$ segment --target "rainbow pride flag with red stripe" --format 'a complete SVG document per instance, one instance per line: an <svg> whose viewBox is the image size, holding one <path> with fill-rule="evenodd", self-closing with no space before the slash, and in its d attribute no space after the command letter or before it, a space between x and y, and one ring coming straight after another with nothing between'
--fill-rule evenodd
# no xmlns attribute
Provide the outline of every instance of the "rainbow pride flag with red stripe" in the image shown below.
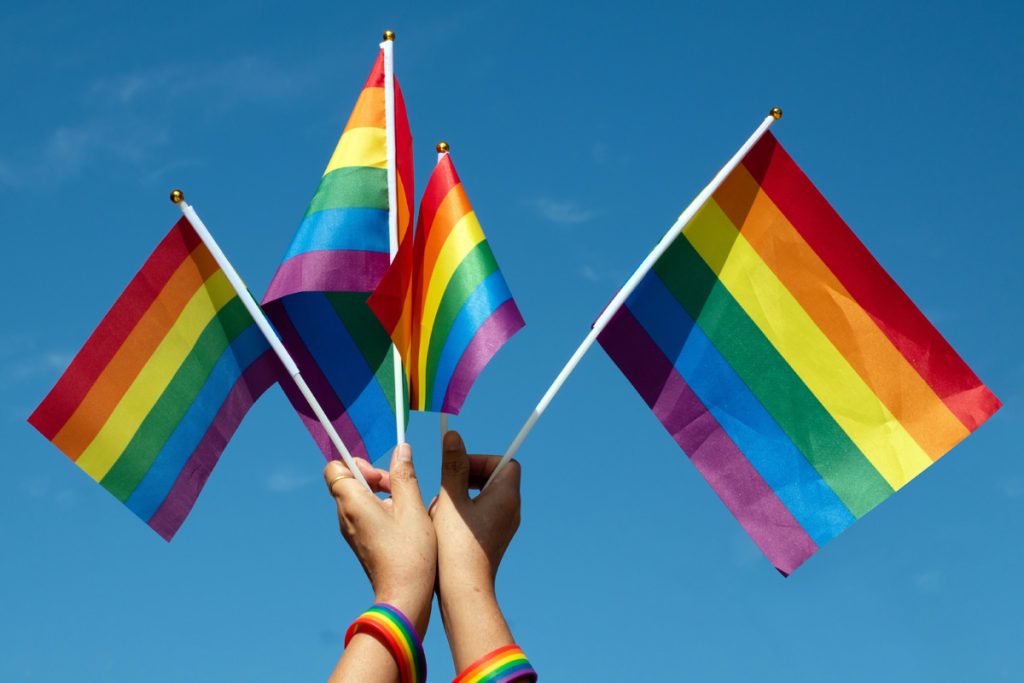
<svg viewBox="0 0 1024 683"><path fill-rule="evenodd" d="M356 456L375 460L397 444L393 352L391 340L365 303L390 265L388 158L386 134L384 54L382 49L292 242L264 297L264 307L285 345L347 447ZM398 241L411 240L413 177L412 141L402 93L395 78ZM340 458L310 407L292 383L282 383L291 403L328 459Z"/></svg>
<svg viewBox="0 0 1024 683"><path fill-rule="evenodd" d="M103 319L52 390L29 418L31 424L90 476L121 501L164 538L170 541L186 518L227 443L256 399L282 376L282 368L248 311L191 225L184 217L167 234Z"/></svg>
<svg viewBox="0 0 1024 683"><path fill-rule="evenodd" d="M506 283L448 153L443 155L434 169L421 202L418 223L410 257L397 258L368 303L390 334L405 361L410 409L458 414L476 377L505 342L524 326L524 321Z"/></svg>
<svg viewBox="0 0 1024 683"><path fill-rule="evenodd" d="M599 336L600 343L772 563L787 575L821 547L932 464L989 418L1001 405L864 246L769 132L759 141L688 224Z"/></svg>

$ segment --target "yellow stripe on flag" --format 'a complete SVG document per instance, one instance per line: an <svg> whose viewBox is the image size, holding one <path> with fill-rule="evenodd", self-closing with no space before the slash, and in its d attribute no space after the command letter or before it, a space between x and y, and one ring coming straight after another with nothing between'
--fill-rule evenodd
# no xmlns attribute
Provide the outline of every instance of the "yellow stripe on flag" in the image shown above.
<svg viewBox="0 0 1024 683"><path fill-rule="evenodd" d="M932 460L936 460L969 435L969 431L882 330L873 318L849 292L801 235L744 166L740 164L714 195L714 200L760 257L876 395L899 420Z"/></svg>
<svg viewBox="0 0 1024 683"><path fill-rule="evenodd" d="M350 128L343 133L324 173L325 176L336 169L346 167L366 167L387 168L387 158L386 129L372 127Z"/></svg>
<svg viewBox="0 0 1024 683"><path fill-rule="evenodd" d="M420 325L420 350L417 373L421 390L427 386L426 378L427 358L431 335L443 295L457 268L474 247L486 239L474 211L469 211L455 224L441 248L430 277L425 293Z"/></svg>
<svg viewBox="0 0 1024 683"><path fill-rule="evenodd" d="M77 464L95 480L100 482L123 452L187 356L191 352L204 329L226 303L232 299L236 294L222 271L218 271L196 292L126 392L102 428L77 460Z"/></svg>
<svg viewBox="0 0 1024 683"><path fill-rule="evenodd" d="M894 490L898 489L931 464L931 459L862 379L813 321L712 199L683 230L685 236L752 320Z"/></svg>

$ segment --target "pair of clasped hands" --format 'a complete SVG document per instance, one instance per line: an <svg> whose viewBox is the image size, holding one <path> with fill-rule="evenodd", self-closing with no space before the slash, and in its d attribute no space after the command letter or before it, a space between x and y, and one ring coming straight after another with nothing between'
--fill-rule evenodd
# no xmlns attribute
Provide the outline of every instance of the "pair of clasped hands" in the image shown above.
<svg viewBox="0 0 1024 683"><path fill-rule="evenodd" d="M421 495L408 443L395 448L388 472L374 467L368 462L356 459L361 472L374 492L391 493L384 500L366 490L340 461L332 461L324 468L324 477L336 502L341 532L363 566L374 591L376 603L387 603L403 611L422 637L427 628L435 589L457 672L484 654L515 642L497 603L494 584L499 562L518 528L520 517L520 466L514 461L500 471L482 493L471 499L470 490L481 488L498 465L498 456L468 455L459 433L448 431L443 438L441 490L427 507ZM350 640L329 681L396 681L399 673L393 658L375 637L360 633Z"/></svg>

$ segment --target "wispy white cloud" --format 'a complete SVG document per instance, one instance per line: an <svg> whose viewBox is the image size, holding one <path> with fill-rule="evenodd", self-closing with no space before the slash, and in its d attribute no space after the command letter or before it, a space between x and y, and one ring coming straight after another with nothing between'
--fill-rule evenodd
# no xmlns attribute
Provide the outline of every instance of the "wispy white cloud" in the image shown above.
<svg viewBox="0 0 1024 683"><path fill-rule="evenodd" d="M926 593L933 593L937 592L942 588L943 582L943 576L941 572L937 570L931 570L919 573L914 578L914 583L915 587L919 592Z"/></svg>
<svg viewBox="0 0 1024 683"><path fill-rule="evenodd" d="M1016 477L1001 479L1000 482L1000 487L1004 495L1008 498L1015 499L1024 496L1024 479Z"/></svg>
<svg viewBox="0 0 1024 683"><path fill-rule="evenodd" d="M40 348L32 337L26 334L0 334L0 378L9 382L29 380L41 376L55 374L66 367L73 355L65 350Z"/></svg>
<svg viewBox="0 0 1024 683"><path fill-rule="evenodd" d="M580 273L583 278L590 282L594 282L595 283L601 281L602 277L592 265L584 264L580 268Z"/></svg>
<svg viewBox="0 0 1024 683"><path fill-rule="evenodd" d="M239 105L252 102L266 102L291 99L308 87L315 75L311 67L291 68L256 55L248 55L230 59L217 64L174 64L112 76L96 81L88 90L94 102L125 105L137 105L176 101L180 102L182 98L199 97L203 107L221 107Z"/></svg>
<svg viewBox="0 0 1024 683"><path fill-rule="evenodd" d="M551 222L564 225L575 225L588 222L600 215L600 211L582 206L570 200L557 200L549 198L536 198L524 202L529 206L536 210L543 218Z"/></svg>
<svg viewBox="0 0 1024 683"><path fill-rule="evenodd" d="M9 148L0 160L0 187L30 187L44 180L51 183L73 177L96 165L113 162L140 171L143 183L160 181L167 169L152 170L172 140L173 121L176 116L221 117L240 107L263 103L290 101L309 86L316 73L311 66L288 67L258 56L242 56L214 64L201 63L165 65L102 78L85 87L80 100L76 119L59 124L41 138L26 141L20 148ZM195 160L187 160L177 165L192 165Z"/></svg>
<svg viewBox="0 0 1024 683"><path fill-rule="evenodd" d="M69 364L72 357L71 353L49 351L46 351L20 357L5 364L5 373L9 379L17 381L55 373L63 369Z"/></svg>
<svg viewBox="0 0 1024 683"><path fill-rule="evenodd" d="M54 489L51 481L42 477L32 477L22 481L22 490L28 497L37 499L44 498L52 499L56 504L67 508L74 507L78 501L78 495L74 489L65 487L65 488Z"/></svg>
<svg viewBox="0 0 1024 683"><path fill-rule="evenodd" d="M292 471L279 470L268 475L265 480L265 487L270 491L276 493L289 493L305 487L313 482L317 478L311 475L303 475L297 474Z"/></svg>

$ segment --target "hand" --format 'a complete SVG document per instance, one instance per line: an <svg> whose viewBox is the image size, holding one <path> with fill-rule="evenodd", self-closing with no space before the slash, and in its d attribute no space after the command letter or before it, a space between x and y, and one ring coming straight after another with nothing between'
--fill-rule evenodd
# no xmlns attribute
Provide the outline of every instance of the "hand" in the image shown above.
<svg viewBox="0 0 1024 683"><path fill-rule="evenodd" d="M409 444L399 444L394 451L388 473L376 469L361 459L357 459L360 470L374 491L391 492L391 497L382 500L362 486L340 461L332 461L324 468L324 476L336 501L341 532L361 563L373 588L376 602L390 603L404 613L415 625L422 638L428 623L437 566L437 548L434 529L424 507L412 461L412 452Z"/></svg>
<svg viewBox="0 0 1024 683"><path fill-rule="evenodd" d="M500 461L499 456L467 455L459 433L450 430L444 437L442 460L441 491L430 507L430 515L436 532L438 551L438 587L439 603L457 670L461 670L480 657L500 647L514 642L497 602L494 585L498 566L520 523L520 466L512 460L474 500L470 498L469 491L483 486Z"/></svg>

